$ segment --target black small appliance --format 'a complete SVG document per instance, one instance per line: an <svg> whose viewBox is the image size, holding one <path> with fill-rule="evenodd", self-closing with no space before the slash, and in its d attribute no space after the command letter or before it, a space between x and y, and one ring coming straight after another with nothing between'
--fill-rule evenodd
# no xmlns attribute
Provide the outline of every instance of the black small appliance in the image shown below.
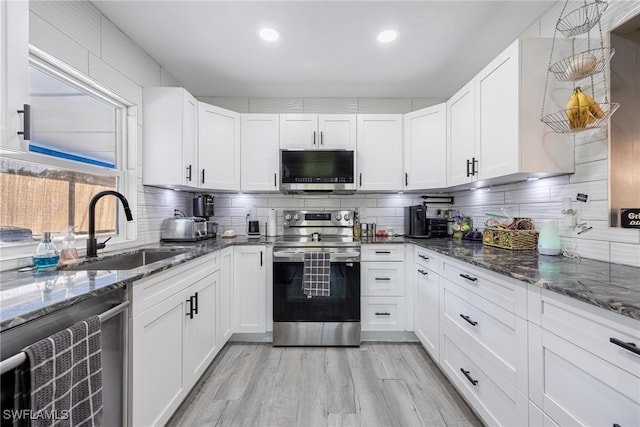
<svg viewBox="0 0 640 427"><path fill-rule="evenodd" d="M447 237L447 220L443 218L433 218L427 217L427 207L424 205L417 205L415 206L408 206L404 208L405 236L415 238L426 238Z"/></svg>

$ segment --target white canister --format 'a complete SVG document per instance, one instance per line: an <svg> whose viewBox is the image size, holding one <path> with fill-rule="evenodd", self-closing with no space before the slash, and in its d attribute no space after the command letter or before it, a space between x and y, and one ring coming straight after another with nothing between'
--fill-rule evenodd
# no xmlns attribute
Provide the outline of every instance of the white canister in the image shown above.
<svg viewBox="0 0 640 427"><path fill-rule="evenodd" d="M561 252L561 243L557 228L556 220L545 220L539 233L538 246L538 252L543 255L559 255Z"/></svg>
<svg viewBox="0 0 640 427"><path fill-rule="evenodd" d="M267 228L267 236L272 237L278 236L277 235L277 221L276 219L277 217L275 209L270 209L268 213Z"/></svg>

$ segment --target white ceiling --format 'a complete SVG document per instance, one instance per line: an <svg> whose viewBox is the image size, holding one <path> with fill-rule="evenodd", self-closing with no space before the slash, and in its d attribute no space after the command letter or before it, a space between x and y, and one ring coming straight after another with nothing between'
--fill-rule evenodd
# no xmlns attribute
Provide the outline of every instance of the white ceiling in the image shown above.
<svg viewBox="0 0 640 427"><path fill-rule="evenodd" d="M292 97L389 97L448 98L521 33L555 2L546 0L400 1L176 1L93 1L100 11L184 85L195 96ZM279 42L270 44L259 39L256 32L263 26L272 26L283 34ZM381 45L376 40L377 33L386 28L398 29L398 40L388 45Z"/></svg>

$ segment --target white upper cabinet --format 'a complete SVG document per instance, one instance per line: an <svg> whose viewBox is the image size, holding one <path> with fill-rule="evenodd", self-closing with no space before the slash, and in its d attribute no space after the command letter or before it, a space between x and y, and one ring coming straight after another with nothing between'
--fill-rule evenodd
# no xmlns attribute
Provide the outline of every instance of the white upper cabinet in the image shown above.
<svg viewBox="0 0 640 427"><path fill-rule="evenodd" d="M437 105L405 114L404 119L404 190L416 190L442 188L446 186L446 147L447 143L446 120L446 103Z"/></svg>
<svg viewBox="0 0 640 427"><path fill-rule="evenodd" d="M240 191L240 114L232 111L200 102L199 107L199 135L198 152L199 168L198 173L199 187L204 189Z"/></svg>
<svg viewBox="0 0 640 427"><path fill-rule="evenodd" d="M475 154L475 102L474 81L470 81L447 101L447 186L453 186L473 181L472 168L476 161Z"/></svg>
<svg viewBox="0 0 640 427"><path fill-rule="evenodd" d="M144 116L143 185L186 187L198 187L198 174L199 166L197 162L198 130L198 101L183 88L175 87L146 87L143 92Z"/></svg>
<svg viewBox="0 0 640 427"><path fill-rule="evenodd" d="M241 191L278 191L279 149L279 114L241 114Z"/></svg>
<svg viewBox="0 0 640 427"><path fill-rule="evenodd" d="M1 52L0 61L0 109L1 147L16 151L27 151L24 135L17 133L25 131L25 115L17 111L24 111L24 105L29 103L28 74L29 34L29 3L25 1L2 1L0 5L0 28L2 28L2 37L0 37L0 48Z"/></svg>
<svg viewBox="0 0 640 427"><path fill-rule="evenodd" d="M357 133L356 114L319 114L318 119L319 145L318 148L323 149L355 149L356 145L356 137Z"/></svg>
<svg viewBox="0 0 640 427"><path fill-rule="evenodd" d="M540 121L551 43L551 39L518 39L489 64L470 82L452 97L447 103L448 123L448 186L453 186L477 180L487 180L501 178L503 182L521 180L533 174L554 175L574 172L573 140L565 135L557 135ZM559 84L550 76L546 90L550 109L555 111L563 109L566 99L553 100L554 89ZM555 44L558 52L571 51L571 40L558 39Z"/></svg>
<svg viewBox="0 0 640 427"><path fill-rule="evenodd" d="M352 114L280 114L280 148L287 149L342 149L355 148L356 142L356 115Z"/></svg>
<svg viewBox="0 0 640 427"><path fill-rule="evenodd" d="M357 167L358 173L357 190L372 191L402 191L402 152L403 114L358 114L357 119Z"/></svg>

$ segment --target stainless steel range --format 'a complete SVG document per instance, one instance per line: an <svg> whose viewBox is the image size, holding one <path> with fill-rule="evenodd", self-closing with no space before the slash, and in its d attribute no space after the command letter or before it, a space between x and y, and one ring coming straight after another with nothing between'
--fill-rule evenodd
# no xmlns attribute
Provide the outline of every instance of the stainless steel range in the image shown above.
<svg viewBox="0 0 640 427"><path fill-rule="evenodd" d="M353 211L284 211L284 234L274 244L273 261L273 344L278 346L360 346L360 243L353 240ZM312 268L311 259L314 253L327 261L321 268L325 275L323 294L319 296L309 292L307 286Z"/></svg>

